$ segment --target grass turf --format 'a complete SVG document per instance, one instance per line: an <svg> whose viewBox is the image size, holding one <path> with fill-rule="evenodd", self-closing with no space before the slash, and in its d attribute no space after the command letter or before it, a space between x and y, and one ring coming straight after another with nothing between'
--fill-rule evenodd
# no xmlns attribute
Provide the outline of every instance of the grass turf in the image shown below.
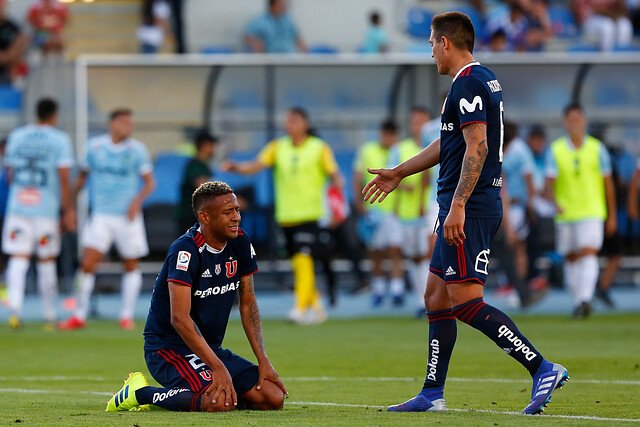
<svg viewBox="0 0 640 427"><path fill-rule="evenodd" d="M128 372L138 370L148 374L143 359L141 328L134 332L121 332L115 322L91 322L85 330L69 332L45 332L40 324L27 324L24 330L16 332L0 327L1 356L0 371L0 424L5 425L21 421L31 425L204 425L214 422L219 425L414 425L419 422L446 425L519 425L525 422L534 425L621 425L624 419L640 419L640 315L593 316L586 321L573 321L563 317L521 317L516 319L520 328L546 357L567 367L572 379L562 390L557 391L544 415L526 418L506 412L521 410L529 401L531 383L526 371L478 332L463 324L458 323L458 339L450 367L445 397L449 408L456 410L441 414L397 414L385 412L384 406L403 401L415 395L422 386L426 364L427 322L404 318L330 320L319 326L300 327L277 321L264 321L265 340L270 359L287 385L290 395L282 411L268 413L243 411L222 414L174 413L162 410L142 413L104 413L103 409L110 395L119 389ZM224 346L254 361L239 322L231 322ZM614 418L618 420L582 419L575 416ZM346 406L320 406L322 402Z"/></svg>

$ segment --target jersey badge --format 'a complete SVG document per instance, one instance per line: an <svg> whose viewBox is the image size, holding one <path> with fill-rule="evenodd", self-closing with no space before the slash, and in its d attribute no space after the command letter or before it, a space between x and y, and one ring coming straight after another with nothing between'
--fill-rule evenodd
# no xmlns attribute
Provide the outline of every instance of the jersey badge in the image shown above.
<svg viewBox="0 0 640 427"><path fill-rule="evenodd" d="M221 266L220 264L216 264L215 269L215 274L218 275L221 273Z"/></svg>
<svg viewBox="0 0 640 427"><path fill-rule="evenodd" d="M233 260L232 262L226 262L226 276L229 278L233 277L236 273L237 269L237 260Z"/></svg>
<svg viewBox="0 0 640 427"><path fill-rule="evenodd" d="M178 270L187 271L190 261L191 257L191 253L187 251L179 251L176 264L176 269Z"/></svg>
<svg viewBox="0 0 640 427"><path fill-rule="evenodd" d="M471 102L464 98L461 98L459 102L459 107L462 114L470 113L475 112L478 107L480 111L483 109L483 104L481 96L475 96Z"/></svg>

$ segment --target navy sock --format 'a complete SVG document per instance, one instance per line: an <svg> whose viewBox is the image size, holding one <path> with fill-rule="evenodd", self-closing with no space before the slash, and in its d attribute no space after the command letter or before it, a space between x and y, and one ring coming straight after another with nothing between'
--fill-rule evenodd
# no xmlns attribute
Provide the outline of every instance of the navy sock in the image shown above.
<svg viewBox="0 0 640 427"><path fill-rule="evenodd" d="M451 309L438 311L427 311L429 323L429 347L427 365L427 373L424 384L423 389L439 389L440 394L444 386L451 356L455 344L457 333L456 319ZM438 398L442 398L441 394Z"/></svg>
<svg viewBox="0 0 640 427"><path fill-rule="evenodd" d="M140 405L151 404L173 411L200 411L200 407L201 395L195 393L188 389L182 388L163 388L147 386L136 390L136 399Z"/></svg>
<svg viewBox="0 0 640 427"><path fill-rule="evenodd" d="M499 310L485 303L482 298L478 298L457 306L453 308L453 313L457 318L483 333L492 340L502 349L526 368L532 376L535 374L543 359L542 355L538 352L528 340L518 329L513 321L505 314Z"/></svg>

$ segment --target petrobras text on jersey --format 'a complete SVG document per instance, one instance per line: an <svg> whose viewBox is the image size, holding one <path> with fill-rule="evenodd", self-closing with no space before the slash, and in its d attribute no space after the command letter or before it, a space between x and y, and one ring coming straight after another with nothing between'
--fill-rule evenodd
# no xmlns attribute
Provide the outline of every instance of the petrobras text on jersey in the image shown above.
<svg viewBox="0 0 640 427"><path fill-rule="evenodd" d="M441 125L441 131L453 131L454 129L454 124L452 123L446 123L442 122Z"/></svg>
<svg viewBox="0 0 640 427"><path fill-rule="evenodd" d="M226 285L220 286L211 287L207 289L203 290L199 290L195 291L194 296L197 297L204 298L213 295L221 295L231 291L236 291L239 287L241 281L237 281Z"/></svg>

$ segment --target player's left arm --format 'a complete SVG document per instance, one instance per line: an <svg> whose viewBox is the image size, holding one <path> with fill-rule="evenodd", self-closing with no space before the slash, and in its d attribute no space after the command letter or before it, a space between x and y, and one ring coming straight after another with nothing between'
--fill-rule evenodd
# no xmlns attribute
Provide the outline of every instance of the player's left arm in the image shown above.
<svg viewBox="0 0 640 427"><path fill-rule="evenodd" d="M256 389L260 390L263 382L268 380L274 383L286 394L288 394L286 388L273 367L267 356L264 343L259 309L255 295L253 275L241 276L239 291L239 310L243 328L258 362L259 378Z"/></svg>
<svg viewBox="0 0 640 427"><path fill-rule="evenodd" d="M463 136L466 146L465 153L463 158L459 181L453 198L449 213L444 223L444 237L448 244L455 246L461 244L466 237L464 232L465 214L465 206L475 187L482 171L485 160L488 154L486 123L478 122L467 124L462 129Z"/></svg>
<svg viewBox="0 0 640 427"><path fill-rule="evenodd" d="M76 217L74 204L72 196L70 172L70 167L64 167L58 169L60 188L62 215L62 222L63 226L66 231L75 231L76 225Z"/></svg>
<svg viewBox="0 0 640 427"><path fill-rule="evenodd" d="M151 171L140 176L143 181L143 185L140 191L132 201L129 207L127 214L129 220L133 220L142 210L142 204L145 199L152 193L155 188L155 177Z"/></svg>
<svg viewBox="0 0 640 427"><path fill-rule="evenodd" d="M617 212L616 199L615 186L612 174L612 169L611 160L608 152L604 145L601 145L600 154L600 166L604 180L605 190L605 196L607 207L607 217L605 223L605 232L608 237L616 233L617 229Z"/></svg>

